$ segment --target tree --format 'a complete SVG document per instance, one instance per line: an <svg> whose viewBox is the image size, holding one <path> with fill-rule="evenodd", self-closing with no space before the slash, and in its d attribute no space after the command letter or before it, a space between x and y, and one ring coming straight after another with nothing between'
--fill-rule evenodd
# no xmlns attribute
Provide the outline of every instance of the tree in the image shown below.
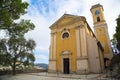
<svg viewBox="0 0 120 80"><path fill-rule="evenodd" d="M5 39L1 39L0 42L0 53L4 53L6 56L5 61L7 61L7 62L11 67L13 71L13 75L15 75L15 72L16 66L20 66L18 65L23 64L23 66L26 62L30 63L33 63L35 60L33 53L33 50L35 46L35 42L32 40L27 40L24 38L24 34L30 30L34 28L34 25L28 21L26 21L22 20L21 22L17 24L15 23L13 27L10 27L12 28L8 30L9 32L9 38Z"/></svg>
<svg viewBox="0 0 120 80"><path fill-rule="evenodd" d="M15 20L20 18L20 16L26 13L26 10L28 6L28 3L24 2L21 1L23 0L0 0L0 28L4 29L8 29L13 22Z"/></svg>
<svg viewBox="0 0 120 80"><path fill-rule="evenodd" d="M7 59L6 54L0 54L0 66L9 66Z"/></svg>
<svg viewBox="0 0 120 80"><path fill-rule="evenodd" d="M112 40L111 38L111 42L113 51L115 54L118 53L117 45L117 41L114 33L113 38Z"/></svg>
<svg viewBox="0 0 120 80"><path fill-rule="evenodd" d="M21 1L23 0L0 0L0 30L4 30L7 36L8 37L6 37L2 39L0 39L0 55L4 56L2 57L4 58L0 58L1 63L2 65L6 65L7 64L11 66L13 73L14 76L15 74L16 66L19 66L20 64L27 65L33 63L35 60L34 53L33 55L33 50L35 47L35 43L32 39L26 40L24 36L27 32L34 29L35 28L34 24L29 21L31 20L21 20L21 21L16 23L15 20L19 19L21 15L25 14L26 12L27 6L28 8L28 3L24 2Z"/></svg>
<svg viewBox="0 0 120 80"><path fill-rule="evenodd" d="M114 74L112 74L113 77L114 75L114 77L119 79L120 78L119 73L120 75L120 53L115 55L114 55L111 60L111 62L109 68L111 72L112 70Z"/></svg>
<svg viewBox="0 0 120 80"><path fill-rule="evenodd" d="M117 54L113 56L111 60L110 67L113 68L115 66L113 65L118 65L120 62L120 54Z"/></svg>
<svg viewBox="0 0 120 80"><path fill-rule="evenodd" d="M117 47L120 52L120 14L119 17L116 19L117 23L116 30L115 37L117 41Z"/></svg>
<svg viewBox="0 0 120 80"><path fill-rule="evenodd" d="M113 39L111 40L112 44L114 47L116 53L119 53L117 54L116 54L112 57L110 65L109 69L110 67L110 70L115 70L113 71L117 73L114 75L120 78L119 74L120 72L120 52L119 54L120 48L120 14L116 20L117 24L116 28L116 32L113 36ZM117 50L116 48L117 46ZM119 50L119 51L118 52L118 50Z"/></svg>

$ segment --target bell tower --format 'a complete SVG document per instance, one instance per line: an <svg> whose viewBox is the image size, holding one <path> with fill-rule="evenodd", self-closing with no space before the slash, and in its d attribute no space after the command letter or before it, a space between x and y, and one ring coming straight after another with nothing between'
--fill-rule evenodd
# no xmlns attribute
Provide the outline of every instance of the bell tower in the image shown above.
<svg viewBox="0 0 120 80"><path fill-rule="evenodd" d="M112 52L112 48L111 48L109 36L108 31L108 27L106 21L104 17L104 13L103 12L104 10L102 5L98 4L94 5L93 5L90 10L92 14L94 27L94 31L97 38L101 43L104 49L104 58L108 58L111 59L113 55Z"/></svg>

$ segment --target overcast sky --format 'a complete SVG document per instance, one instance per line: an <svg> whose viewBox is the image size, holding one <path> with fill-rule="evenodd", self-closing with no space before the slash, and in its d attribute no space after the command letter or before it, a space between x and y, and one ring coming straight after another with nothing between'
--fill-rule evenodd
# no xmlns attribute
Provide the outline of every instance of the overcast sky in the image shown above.
<svg viewBox="0 0 120 80"><path fill-rule="evenodd" d="M35 55L36 59L35 63L48 63L49 56L49 52L50 36L50 31L49 27L65 13L70 14L82 16L85 16L89 25L93 30L93 21L92 16L90 10L91 6L100 3L104 8L104 13L106 21L108 25L108 29L110 37L111 39L112 37L112 36L115 32L116 23L115 19L117 18L120 13L120 0L24 0L22 1L27 1L29 4L29 6L27 10L28 13L21 17L21 18L25 19L29 19L35 24L36 28L32 31L27 34L26 33L26 38L30 38L35 40L37 45L35 49Z"/></svg>

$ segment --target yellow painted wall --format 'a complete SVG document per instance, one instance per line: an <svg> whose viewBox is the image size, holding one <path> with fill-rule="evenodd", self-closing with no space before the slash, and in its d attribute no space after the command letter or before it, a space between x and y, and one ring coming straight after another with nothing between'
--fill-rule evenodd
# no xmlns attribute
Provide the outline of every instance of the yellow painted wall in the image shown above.
<svg viewBox="0 0 120 80"><path fill-rule="evenodd" d="M104 49L104 53L107 54L105 53L109 53L109 49L108 42L107 34L104 27L99 27L101 28L96 28L96 35L99 41L101 42Z"/></svg>
<svg viewBox="0 0 120 80"><path fill-rule="evenodd" d="M60 71L61 71L62 67L62 61L61 63L62 59L61 61L62 57L61 59L62 55L61 57L62 51L66 51L67 50L71 52L72 52L71 59L71 63L70 64L71 66L72 64L71 69L70 71L74 72L76 69L76 42L75 33L75 29L74 28L69 30L70 35L69 38L66 39L62 39L62 32L57 32L56 37L56 52L57 50L56 55L56 59L57 63L56 61L57 65L56 63L57 67L57 70Z"/></svg>

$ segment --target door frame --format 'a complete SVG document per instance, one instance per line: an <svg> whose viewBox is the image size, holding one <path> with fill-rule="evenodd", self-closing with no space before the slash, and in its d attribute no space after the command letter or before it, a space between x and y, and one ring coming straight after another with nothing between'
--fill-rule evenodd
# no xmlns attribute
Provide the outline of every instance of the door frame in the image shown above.
<svg viewBox="0 0 120 80"><path fill-rule="evenodd" d="M61 72L64 73L63 63L64 65L63 60L65 58L69 58L69 73L71 73L71 54L73 54L69 51L63 51L61 54Z"/></svg>

